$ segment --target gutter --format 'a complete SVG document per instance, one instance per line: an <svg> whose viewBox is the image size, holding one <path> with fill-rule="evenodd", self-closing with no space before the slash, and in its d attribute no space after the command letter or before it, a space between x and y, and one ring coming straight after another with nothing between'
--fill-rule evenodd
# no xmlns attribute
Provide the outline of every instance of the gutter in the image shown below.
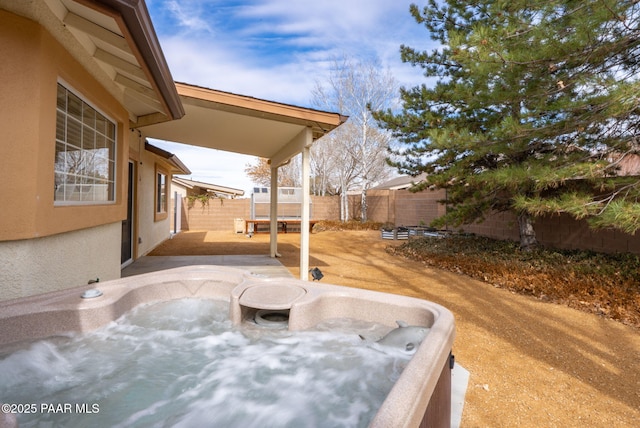
<svg viewBox="0 0 640 428"><path fill-rule="evenodd" d="M177 156L169 152L158 147L152 145L145 141L145 150L150 152L167 160L168 163L172 165L176 170L171 173L177 174L181 174L188 175L192 173Z"/></svg>
<svg viewBox="0 0 640 428"><path fill-rule="evenodd" d="M185 112L178 94L169 68L159 42L144 0L100 0L96 2L117 12L121 15L135 45L150 73L153 80L165 103L172 120L180 119L184 116ZM88 4L93 3L85 0L78 3Z"/></svg>

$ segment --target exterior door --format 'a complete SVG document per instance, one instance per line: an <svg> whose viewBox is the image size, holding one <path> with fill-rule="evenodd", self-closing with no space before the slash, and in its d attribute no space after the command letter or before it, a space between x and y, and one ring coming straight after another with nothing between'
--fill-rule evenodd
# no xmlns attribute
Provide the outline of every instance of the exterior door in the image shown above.
<svg viewBox="0 0 640 428"><path fill-rule="evenodd" d="M132 262L133 252L133 211L134 189L134 163L130 161L128 164L127 209L127 215L126 219L122 221L121 259L122 268Z"/></svg>

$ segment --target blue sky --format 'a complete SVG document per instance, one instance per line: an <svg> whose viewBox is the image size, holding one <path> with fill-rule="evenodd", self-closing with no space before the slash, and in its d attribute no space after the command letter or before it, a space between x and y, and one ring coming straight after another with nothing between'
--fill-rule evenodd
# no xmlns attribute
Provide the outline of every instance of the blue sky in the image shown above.
<svg viewBox="0 0 640 428"><path fill-rule="evenodd" d="M425 81L420 70L400 61L399 48L401 44L424 50L433 46L426 29L415 22L409 11L410 0L260 0L250 1L228 0L147 0L148 9L174 80L249 96L307 107L311 105L311 92L316 83L327 81L332 60L345 55L356 58L377 58L384 67L388 67L401 85L410 87ZM153 140L152 143L177 155L192 171L192 179L242 189L249 193L253 185L243 172L247 163L254 163L254 158Z"/></svg>

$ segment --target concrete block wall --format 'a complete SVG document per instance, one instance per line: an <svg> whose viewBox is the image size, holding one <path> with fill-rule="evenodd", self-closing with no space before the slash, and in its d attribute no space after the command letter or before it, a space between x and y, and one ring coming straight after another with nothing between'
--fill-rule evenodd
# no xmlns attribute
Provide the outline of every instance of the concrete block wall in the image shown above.
<svg viewBox="0 0 640 428"><path fill-rule="evenodd" d="M429 191L414 193L404 190L372 190L367 193L368 214L367 218L372 221L392 224L396 226L414 226L423 225L427 226L436 218L445 213L445 207L437 201L445 199L445 194L444 190L438 191ZM353 204L359 204L359 197ZM355 208L359 209L359 205Z"/></svg>
<svg viewBox="0 0 640 428"><path fill-rule="evenodd" d="M464 225L457 227L452 227L449 229L456 231L462 231L501 240L506 240L519 241L519 231L517 218L513 213L507 212L502 212L500 213L493 213L487 216L483 222Z"/></svg>
<svg viewBox="0 0 640 428"><path fill-rule="evenodd" d="M536 219L534 226L538 241L545 246L563 249L584 249L602 252L628 252L640 255L640 234L631 235L615 230L590 230L586 221L577 221L566 215L555 215ZM445 207L437 201L445 199L445 191L426 191L415 193L405 191L373 190L368 193L368 220L402 226L428 225L432 220L445 213ZM204 207L197 201L190 206L185 199L183 205L182 230L195 230L233 231L235 218L248 219L250 214L250 199L213 199ZM489 214L483 222L448 229L456 231L462 231L501 240L519 241L519 233L517 219L513 213L504 212ZM340 220L340 196L321 197L312 195L312 220ZM355 195L349 198L351 218L360 218L360 195Z"/></svg>
<svg viewBox="0 0 640 428"><path fill-rule="evenodd" d="M367 194L367 203L368 207L367 212L367 218L371 221L383 223L391 223L395 224L394 214L395 216L394 198L395 194L387 190L370 190ZM351 197L353 202L351 205L355 211L359 215L361 211L360 209L361 197L360 195L355 195Z"/></svg>
<svg viewBox="0 0 640 428"><path fill-rule="evenodd" d="M340 219L340 196L311 196L312 208L311 220L332 220L336 221Z"/></svg>
<svg viewBox="0 0 640 428"><path fill-rule="evenodd" d="M538 241L545 246L562 249L581 249L612 253L625 252L640 254L640 234L632 235L615 230L591 230L585 220L576 220L567 215L554 215L536 219L534 225ZM434 219L445 213L445 206L437 201L447 199L444 190L413 193L403 190L394 191L380 190L370 192L368 218L372 220L397 226L411 226L423 224L427 225ZM450 230L466 232L501 240L519 241L519 230L516 216L511 212L490 213L481 223L469 224L458 227L449 227Z"/></svg>
<svg viewBox="0 0 640 428"><path fill-rule="evenodd" d="M598 252L617 253L627 252L640 254L640 236L632 235L614 229L596 230L591 230L585 220L575 220L567 214L541 217L535 220L534 228L538 242L547 247L572 250L577 249L590 250ZM516 217L513 213L504 212L490 214L483 223L464 226L460 228L466 232L474 233L479 235L497 239L519 241L519 231Z"/></svg>
<svg viewBox="0 0 640 428"><path fill-rule="evenodd" d="M437 201L445 199L446 195L445 190L432 191L428 190L421 192L413 193L406 190L392 191L396 193L395 200L395 224L398 226L418 226L422 225L427 226L435 219L445 214L445 206Z"/></svg>
<svg viewBox="0 0 640 428"><path fill-rule="evenodd" d="M534 227L543 244L558 248L569 249L589 249L600 252L625 252L640 253L640 236L631 235L620 231L611 229L595 230L590 229L585 220L574 220L568 215L558 215L554 216L549 216L536 220Z"/></svg>
<svg viewBox="0 0 640 428"><path fill-rule="evenodd" d="M190 203L186 200L183 201L183 207L182 230L188 230L234 231L234 220L237 218L248 219L250 212L250 199L211 199L208 205L203 205L198 201Z"/></svg>
<svg viewBox="0 0 640 428"><path fill-rule="evenodd" d="M250 219L250 207L251 201L249 198L237 199L213 199L209 200L209 204L203 206L200 201L189 202L186 198L183 198L182 209L182 230L200 230L223 231L233 231L235 227L235 219ZM340 217L339 196L320 197L318 196L311 196L312 208L312 220L338 220ZM268 205L265 206L268 213Z"/></svg>

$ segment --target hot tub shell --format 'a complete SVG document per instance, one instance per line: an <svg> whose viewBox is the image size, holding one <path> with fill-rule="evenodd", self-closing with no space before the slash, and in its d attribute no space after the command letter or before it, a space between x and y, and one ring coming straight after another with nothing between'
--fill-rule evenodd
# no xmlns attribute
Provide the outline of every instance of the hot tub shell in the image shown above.
<svg viewBox="0 0 640 428"><path fill-rule="evenodd" d="M349 318L378 323L394 328L397 320L430 328L429 334L418 348L371 422L371 427L431 427L450 426L451 402L451 354L455 333L454 318L450 311L440 305L424 300L397 295L294 279L260 277L243 270L218 266L190 266L129 277L111 281L24 298L0 302L0 347L7 349L18 343L62 334L68 332L88 332L109 323L140 304L184 298L206 298L229 302L229 317L235 325L252 319L258 310L289 310L288 330L308 330L323 321L334 318ZM99 288L103 295L95 298L82 298L83 293L92 288Z"/></svg>

